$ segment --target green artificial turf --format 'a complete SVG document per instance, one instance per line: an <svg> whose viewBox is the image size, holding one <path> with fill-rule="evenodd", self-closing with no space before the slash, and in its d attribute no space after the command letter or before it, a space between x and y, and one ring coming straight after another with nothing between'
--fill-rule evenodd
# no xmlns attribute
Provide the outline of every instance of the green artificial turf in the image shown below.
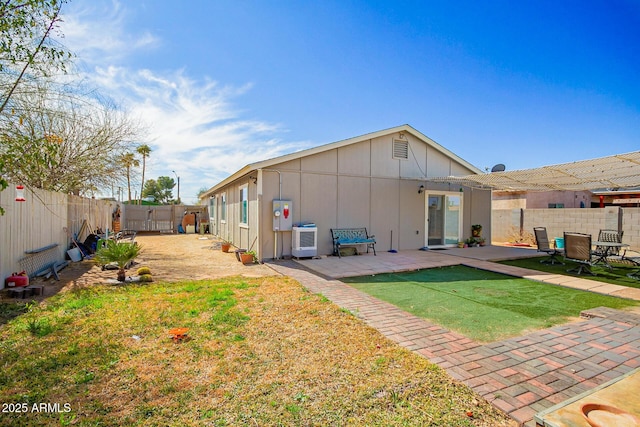
<svg viewBox="0 0 640 427"><path fill-rule="evenodd" d="M556 286L463 266L454 266L399 273L393 273L341 279L346 283L375 297L393 304L410 313L432 321L446 328L460 333L479 342L490 342L520 335L532 330L551 327L578 316L582 310L603 306L614 308L621 308L640 305L639 302Z"/></svg>
<svg viewBox="0 0 640 427"><path fill-rule="evenodd" d="M591 270L597 275L582 274L578 276L574 273L566 272L577 267L578 263L571 261L563 261L566 265L556 264L552 265L540 263L541 260L547 257L536 257L534 258L529 258L501 261L502 264L520 267L557 274L572 276L607 283L636 288L640 288L640 280L628 277L627 275L638 271L640 267L629 264L612 263L613 269L609 269L604 267L599 264L591 267Z"/></svg>

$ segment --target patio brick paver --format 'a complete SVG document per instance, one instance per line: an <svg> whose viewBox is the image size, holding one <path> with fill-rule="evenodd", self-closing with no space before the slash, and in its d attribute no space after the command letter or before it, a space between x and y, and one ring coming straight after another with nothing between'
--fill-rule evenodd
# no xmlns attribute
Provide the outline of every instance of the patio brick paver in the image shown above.
<svg viewBox="0 0 640 427"><path fill-rule="evenodd" d="M294 278L312 292L321 294L339 306L349 310L393 341L441 366L454 378L465 383L494 405L522 425L535 425L533 418L536 413L633 370L640 365L640 314L600 308L586 312L587 319L531 333L526 335L484 345L406 312L391 304L379 300L355 289L336 279L322 277L308 270L294 260L272 262L268 265L281 274ZM463 264L519 276L533 275L529 269L506 269L501 265L484 260L466 258L461 261L458 257L432 253L428 255L429 262L421 263L410 259L395 268L415 269L415 265L430 266L441 261L445 265ZM369 265L362 266L352 263L348 269L350 273L363 270L379 272L380 262L372 256L353 257L361 262L364 258ZM332 262L325 261L317 271L326 276L331 276ZM536 278L553 281L555 275L542 275ZM605 287L605 293L615 293L621 290ZM567 286L566 282L556 279L558 285ZM392 270L391 264L384 262L385 266Z"/></svg>

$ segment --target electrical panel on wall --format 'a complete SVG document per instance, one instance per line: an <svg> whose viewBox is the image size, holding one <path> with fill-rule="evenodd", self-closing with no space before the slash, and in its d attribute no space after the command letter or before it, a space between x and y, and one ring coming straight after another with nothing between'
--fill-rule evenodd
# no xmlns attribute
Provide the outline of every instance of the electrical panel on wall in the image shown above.
<svg viewBox="0 0 640 427"><path fill-rule="evenodd" d="M293 226L292 204L292 200L273 200L273 231L291 231Z"/></svg>

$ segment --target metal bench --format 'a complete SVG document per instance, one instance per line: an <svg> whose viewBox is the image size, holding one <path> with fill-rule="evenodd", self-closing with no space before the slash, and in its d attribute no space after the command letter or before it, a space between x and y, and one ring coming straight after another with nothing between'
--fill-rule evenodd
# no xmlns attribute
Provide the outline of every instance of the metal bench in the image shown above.
<svg viewBox="0 0 640 427"><path fill-rule="evenodd" d="M375 246L376 241L374 235L368 235L367 228L330 228L334 249L334 255L337 254L341 258L340 248L346 246L366 245L367 253L369 253L369 248L373 250L374 255L376 255Z"/></svg>

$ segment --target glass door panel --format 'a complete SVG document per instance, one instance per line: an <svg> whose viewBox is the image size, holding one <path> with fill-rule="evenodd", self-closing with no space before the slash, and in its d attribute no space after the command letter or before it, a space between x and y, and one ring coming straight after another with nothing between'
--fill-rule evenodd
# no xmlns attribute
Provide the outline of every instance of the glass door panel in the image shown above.
<svg viewBox="0 0 640 427"><path fill-rule="evenodd" d="M453 245L457 244L460 238L460 229L461 207L461 196L457 195L453 196L445 196L445 204L446 208L444 213L445 221L445 245Z"/></svg>
<svg viewBox="0 0 640 427"><path fill-rule="evenodd" d="M461 237L462 200L462 196L458 194L453 194L449 195L443 194L429 194L427 198L427 246L437 246L456 245Z"/></svg>
<svg viewBox="0 0 640 427"><path fill-rule="evenodd" d="M444 199L445 196L439 195L428 195L428 239L427 246L438 246L444 244L444 237L445 209L443 209Z"/></svg>

